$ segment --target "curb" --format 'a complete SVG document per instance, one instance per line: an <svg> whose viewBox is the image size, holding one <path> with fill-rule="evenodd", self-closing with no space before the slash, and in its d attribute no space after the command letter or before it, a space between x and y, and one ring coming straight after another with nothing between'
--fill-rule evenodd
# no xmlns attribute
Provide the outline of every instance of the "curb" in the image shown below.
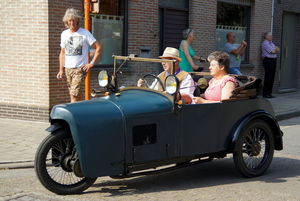
<svg viewBox="0 0 300 201"><path fill-rule="evenodd" d="M282 114L276 115L276 120L279 121L280 121L296 117L300 116L300 111L296 111L294 112L288 113L286 114Z"/></svg>
<svg viewBox="0 0 300 201"><path fill-rule="evenodd" d="M0 163L0 170L3 169L15 169L30 168L34 168L34 161L17 161L15 162L6 162Z"/></svg>

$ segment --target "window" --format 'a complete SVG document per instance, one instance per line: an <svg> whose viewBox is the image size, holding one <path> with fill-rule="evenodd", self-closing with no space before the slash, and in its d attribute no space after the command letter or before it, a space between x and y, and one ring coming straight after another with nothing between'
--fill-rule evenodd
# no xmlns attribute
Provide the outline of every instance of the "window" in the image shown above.
<svg viewBox="0 0 300 201"><path fill-rule="evenodd" d="M96 4L98 12L97 14L91 14L92 20L92 32L95 37L99 42L103 50L101 55L96 64L96 65L100 65L105 67L109 67L113 65L113 60L112 55L126 55L126 37L125 39L126 34L125 13L127 13L127 0L101 0ZM91 50L91 56L93 56L93 50Z"/></svg>
<svg viewBox="0 0 300 201"><path fill-rule="evenodd" d="M235 44L239 45L244 38L249 45L250 34L250 11L251 7L246 5L239 5L229 4L218 2L217 7L217 11L216 44L216 50L223 51L224 46L227 42L226 35L228 32L232 32L235 34L236 38ZM249 55L248 44L247 48L242 60L243 63L249 63Z"/></svg>

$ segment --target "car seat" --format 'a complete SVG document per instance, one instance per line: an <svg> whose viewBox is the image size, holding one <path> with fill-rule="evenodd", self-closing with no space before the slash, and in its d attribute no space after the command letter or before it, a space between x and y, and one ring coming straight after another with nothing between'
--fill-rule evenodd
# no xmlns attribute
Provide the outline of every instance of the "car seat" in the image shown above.
<svg viewBox="0 0 300 201"><path fill-rule="evenodd" d="M262 88L262 80L253 76L232 75L231 75L238 82L239 86L232 91L232 95L230 98L230 100L234 100L247 99L256 98L260 92Z"/></svg>

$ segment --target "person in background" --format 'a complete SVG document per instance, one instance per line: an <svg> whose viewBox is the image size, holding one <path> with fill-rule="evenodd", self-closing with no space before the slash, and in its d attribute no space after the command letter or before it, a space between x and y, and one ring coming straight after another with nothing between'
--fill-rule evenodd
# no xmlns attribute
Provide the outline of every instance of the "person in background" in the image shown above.
<svg viewBox="0 0 300 201"><path fill-rule="evenodd" d="M275 98L272 94L272 90L275 76L276 68L276 63L277 53L281 50L277 47L275 45L272 41L273 37L271 32L265 32L263 36L264 40L261 46L262 50L263 65L265 72L264 82L263 91L263 97L268 98Z"/></svg>
<svg viewBox="0 0 300 201"><path fill-rule="evenodd" d="M230 56L230 67L228 73L231 74L242 75L240 71L241 58L244 54L247 44L245 40L242 40L239 46L238 46L235 44L234 43L236 39L236 37L234 33L230 32L226 34L227 42L224 47L224 52L227 52Z"/></svg>
<svg viewBox="0 0 300 201"><path fill-rule="evenodd" d="M82 87L87 73L90 68L92 68L98 59L101 53L101 47L99 43L89 31L79 27L79 23L82 18L79 11L73 8L71 8L66 10L66 12L63 18L63 22L68 29L62 32L61 37L61 44L60 42L61 49L59 57L59 65L60 63L59 71L57 75L57 79L63 80L63 76L65 72L70 96L71 102L74 102L82 100ZM93 59L89 64L89 59L88 54L90 45L95 49L95 53Z"/></svg>
<svg viewBox="0 0 300 201"><path fill-rule="evenodd" d="M196 56L194 51L192 47L191 48L191 43L193 42L195 38L195 34L193 30L191 29L187 29L182 32L184 40L181 41L179 48L179 56L182 60L179 64L179 68L187 72L197 71L201 71L204 69L203 68L196 65L195 64L193 60L197 60L205 62L207 60L206 59Z"/></svg>
<svg viewBox="0 0 300 201"><path fill-rule="evenodd" d="M208 56L208 61L210 62L210 66L209 69L211 74L213 78L209 81L209 86L203 95L202 93L200 97L194 97L193 99L195 103L210 103L219 102L222 100L229 99L232 94L232 92L238 85L238 84L234 78L228 75L228 72L230 60L229 56L226 52L215 51Z"/></svg>
<svg viewBox="0 0 300 201"><path fill-rule="evenodd" d="M184 100L187 104L193 103L192 98L194 97L193 94L195 90L195 83L190 74L186 72L179 68L179 63L181 62L181 58L179 58L179 53L177 49L172 47L167 47L164 51L163 55L159 58L166 59L176 59L177 61L175 64L175 74L178 79L180 83L180 93L181 97L177 97L177 100L182 99L180 100ZM164 69L164 71L157 76L160 80L164 83L167 76L171 74L172 63L162 63L162 65ZM139 87L146 87L146 83L143 79L139 79L137 83L138 88ZM159 90L159 88L158 83L154 89Z"/></svg>

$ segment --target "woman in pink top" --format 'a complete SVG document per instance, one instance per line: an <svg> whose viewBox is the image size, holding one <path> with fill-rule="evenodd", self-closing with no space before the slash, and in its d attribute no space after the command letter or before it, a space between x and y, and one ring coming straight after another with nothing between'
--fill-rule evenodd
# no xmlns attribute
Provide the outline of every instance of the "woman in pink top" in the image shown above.
<svg viewBox="0 0 300 201"><path fill-rule="evenodd" d="M201 97L194 97L193 99L195 103L208 103L219 102L222 100L229 99L232 94L232 92L238 85L238 84L234 78L228 75L228 71L230 62L229 56L226 52L215 51L208 56L208 60L210 63L210 72L213 77L209 82L209 86L206 90L204 94L201 94Z"/></svg>

